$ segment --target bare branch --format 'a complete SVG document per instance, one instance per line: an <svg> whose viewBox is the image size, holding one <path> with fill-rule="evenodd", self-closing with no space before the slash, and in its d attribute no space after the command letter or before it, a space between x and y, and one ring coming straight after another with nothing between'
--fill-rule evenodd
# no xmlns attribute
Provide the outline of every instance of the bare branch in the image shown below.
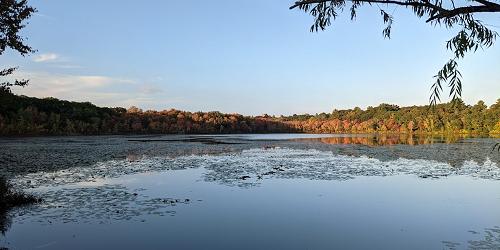
<svg viewBox="0 0 500 250"><path fill-rule="evenodd" d="M428 19L427 18L426 22L430 22L437 19L448 18L460 15L471 14L471 13L490 12L488 13L496 12L500 12L500 5L494 6L489 6L483 5L481 6L472 6L460 7L449 10L442 10L439 14L432 16Z"/></svg>
<svg viewBox="0 0 500 250"><path fill-rule="evenodd" d="M474 1L482 4L486 6L496 7L500 7L500 5L496 3L484 0L474 0Z"/></svg>

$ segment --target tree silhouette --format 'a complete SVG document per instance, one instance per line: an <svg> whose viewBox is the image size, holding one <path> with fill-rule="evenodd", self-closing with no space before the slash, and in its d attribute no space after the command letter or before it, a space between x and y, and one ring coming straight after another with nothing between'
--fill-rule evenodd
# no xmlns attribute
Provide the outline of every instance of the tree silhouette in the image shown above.
<svg viewBox="0 0 500 250"><path fill-rule="evenodd" d="M443 68L434 76L435 80L431 88L430 104L435 105L440 99L440 95L443 90L443 85L447 84L450 89L449 95L454 99L462 96L462 87L461 74L459 70L457 61L462 58L469 52L474 52L479 48L486 48L493 45L498 34L494 31L487 28L485 24L474 17L478 13L491 13L500 12L500 4L489 0L470 0L466 1L444 0L300 0L293 4L290 9L298 8L312 15L315 19L311 27L311 32L322 30L331 25L331 23L342 11L348 7L350 11L350 16L353 21L356 16L358 8L363 5L376 6L380 11L383 21L387 25L383 30L383 36L390 39L393 20L393 16L386 11L383 7L394 6L401 6L411 10L418 18L425 18L427 23L434 25L439 25L449 29L455 27L459 27L460 31L446 43L446 48L454 53L454 57L444 64Z"/></svg>
<svg viewBox="0 0 500 250"><path fill-rule="evenodd" d="M25 26L26 20L30 18L36 9L28 5L26 0L0 0L0 56L6 51L7 47L18 52L23 56L36 51L33 48L25 44L25 38L24 38L18 34ZM25 86L28 84L28 80L14 80L14 82L5 81L0 83L0 91L6 92L10 92L10 88L13 86ZM0 77L4 77L12 74L18 67L5 68L7 69L0 70Z"/></svg>

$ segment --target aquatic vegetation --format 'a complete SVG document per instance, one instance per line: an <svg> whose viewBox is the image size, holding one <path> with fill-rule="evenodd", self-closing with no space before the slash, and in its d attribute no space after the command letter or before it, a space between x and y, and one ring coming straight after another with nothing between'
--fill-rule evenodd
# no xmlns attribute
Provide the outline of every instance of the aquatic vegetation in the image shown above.
<svg viewBox="0 0 500 250"><path fill-rule="evenodd" d="M360 156L340 154L328 151L322 151L314 149L299 149L275 147L276 148L255 148L232 153L224 153L212 155L190 155L174 157L163 157L159 156L138 158L134 160L129 159L100 162L88 167L75 167L52 172L40 172L14 177L17 188L28 188L46 186L54 186L82 182L91 182L99 179L117 177L132 174L203 167L208 170L204 177L206 181L217 182L229 185L248 186L256 185L266 178L303 178L315 180L346 180L361 176L377 176L412 175L422 178L440 178L455 175L462 175L476 178L500 180L500 169L496 163L488 159L480 164L472 160L466 160L459 166L433 160L399 158L387 160L382 160L364 155Z"/></svg>
<svg viewBox="0 0 500 250"><path fill-rule="evenodd" d="M8 228L10 223L10 219L8 213L12 208L24 206L33 204L37 203L41 201L41 199L29 194L24 193L20 191L14 190L13 186L5 179L2 177L0 177L0 232L4 233L7 228Z"/></svg>
<svg viewBox="0 0 500 250"><path fill-rule="evenodd" d="M497 227L485 229L484 231L484 235L483 239L477 240L471 240L467 243L469 243L469 249L500 249L500 227L496 226Z"/></svg>
<svg viewBox="0 0 500 250"><path fill-rule="evenodd" d="M483 237L481 238L467 241L467 249L500 249L500 227L496 226L495 227L489 228L484 229L482 233L471 230L468 231L474 235L480 235ZM445 249L453 250L457 249L461 249L462 244L457 242L449 241L442 241L443 245L446 247Z"/></svg>
<svg viewBox="0 0 500 250"><path fill-rule="evenodd" d="M142 239L152 239L152 244L162 244L164 239L177 246L184 243L187 236L193 249L197 242L220 242L219 236L228 234L228 242L243 242L249 233L261 238L273 237L269 243L278 248L302 242L300 238L287 242L274 240L304 233L309 238L320 239L312 248L319 248L328 242L342 242L342 233L359 234L368 238L373 236L372 230L378 229L384 237L393 237L394 242L379 241L380 246L392 246L402 248L407 244L440 247L447 249L496 247L498 236L492 223L498 203L493 203L500 178L499 154L491 152L492 138L465 138L451 141L429 139L420 144L386 138L374 139L367 134L361 140L348 135L338 139L306 139L294 140L262 139L252 140L239 135L226 136L211 136L103 137L37 138L26 140L4 139L0 159L0 172L7 173L15 188L45 198L43 203L12 210L6 224L13 224L4 239L7 247L33 248L60 241L56 249L67 249L70 244L86 244L84 237L100 237L100 233L92 230L116 230L116 235L126 235L122 248L132 248L128 243L139 242L131 235L136 234ZM428 226L438 222L445 224L446 231L426 230ZM472 228L479 232L485 226L494 229L470 235L465 232ZM18 238L21 233L31 233L31 243ZM67 229L75 231L76 239L66 234ZM348 240L347 244L360 248L364 246ZM303 231L304 225L314 229L311 233ZM68 236L66 243L62 243L62 234ZM459 225L451 223L463 219L464 223ZM463 233L452 230L456 225ZM261 230L264 224L271 229ZM483 210L489 212L478 216Z"/></svg>
<svg viewBox="0 0 500 250"><path fill-rule="evenodd" d="M420 178L440 178L455 175L462 175L485 179L493 179L500 180L500 169L496 163L488 160L481 165L473 161L466 161L461 167L455 167L447 163L421 159L416 160L401 158L394 160L384 161L364 156L359 157L355 156L337 155L331 152L312 150L303 150L284 148L275 148L273 149L257 149L245 150L239 154L227 154L204 157L203 166L209 170L204 178L208 181L213 181L231 185L247 186L259 183L261 179L272 178L304 178L314 180L347 180L362 176L375 176L414 175Z"/></svg>
<svg viewBox="0 0 500 250"><path fill-rule="evenodd" d="M143 216L148 215L164 216L176 214L173 207L179 204L189 204L192 200L185 198L152 198L141 194L141 190L130 190L120 185L99 185L97 186L70 186L43 191L38 191L44 198L44 202L35 206L17 211L17 222L36 220L40 223L47 225L57 222L64 223L111 223L112 221L129 220L134 220L144 222Z"/></svg>
<svg viewBox="0 0 500 250"><path fill-rule="evenodd" d="M447 163L453 166L461 166L467 161L472 160L481 165L489 159L496 164L500 164L500 154L491 152L491 147L497 140L489 138L466 138L449 142L446 138L425 137L425 139L413 137L414 141L420 141L415 145L408 144L404 137L401 141L373 135L364 135L358 136L350 135L334 136L330 139L319 138L315 139L288 140L286 136L272 136L267 138L263 135L256 136L238 135L228 135L224 136L206 136L200 141L198 136L113 136L89 137L50 137L23 139L4 138L0 140L0 174L10 179L34 173L48 173L77 168L84 168L95 167L109 161L111 166L118 162L125 160L133 162L151 158L169 158L184 157L188 155L216 155L228 153L237 153L254 148L271 148L276 147L308 150L314 149L340 155L375 158L384 161L391 161L401 158L418 160L423 159ZM152 166L151 170L168 168L164 164L160 167ZM129 140L151 140L146 142ZM310 136L302 133L299 137ZM376 144L370 144L369 141L376 141ZM126 167L122 173L127 174Z"/></svg>
<svg viewBox="0 0 500 250"><path fill-rule="evenodd" d="M24 193L20 191L15 191L10 183L5 180L4 178L0 177L0 210L6 210L14 207L32 204L40 201L40 199L32 195Z"/></svg>

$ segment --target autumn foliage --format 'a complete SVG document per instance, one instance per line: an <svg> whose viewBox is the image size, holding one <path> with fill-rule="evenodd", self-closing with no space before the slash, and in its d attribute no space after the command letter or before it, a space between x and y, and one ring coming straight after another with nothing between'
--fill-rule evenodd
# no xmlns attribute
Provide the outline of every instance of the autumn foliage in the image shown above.
<svg viewBox="0 0 500 250"><path fill-rule="evenodd" d="M335 110L331 113L323 113L314 115L272 116L245 116L238 114L226 114L218 112L189 112L172 109L160 111L148 110L144 111L136 107L125 108L102 108L89 103L70 102L51 98L40 99L3 93L0 96L0 135L90 135L113 134L208 134L231 133L392 133L470 133L477 134L500 133L500 100L489 108L481 101L474 105L467 105L460 100L451 103L441 104L431 108L427 106L399 107L395 105L384 104L364 110L357 108L346 110Z"/></svg>

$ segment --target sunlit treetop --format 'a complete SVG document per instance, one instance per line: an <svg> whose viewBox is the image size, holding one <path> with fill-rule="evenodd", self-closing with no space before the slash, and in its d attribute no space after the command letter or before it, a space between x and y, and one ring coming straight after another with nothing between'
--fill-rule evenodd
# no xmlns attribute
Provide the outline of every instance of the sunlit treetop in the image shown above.
<svg viewBox="0 0 500 250"><path fill-rule="evenodd" d="M462 88L461 75L458 69L457 60L463 58L468 52L474 52L479 48L486 48L493 45L498 34L494 31L490 29L482 22L474 16L479 13L500 13L500 4L494 1L480 0L461 1L447 0L328 0L302 0L294 3L289 9L299 8L314 17L314 22L311 27L311 32L322 30L331 25L332 21L347 8L353 21L356 17L357 13L359 7L365 5L371 6L379 9L383 21L386 25L382 32L385 38L391 38L391 31L393 20L393 16L384 9L390 6L402 6L411 11L418 17L435 26L443 26L449 29L459 27L459 32L446 43L446 48L454 53L454 57L449 60L438 73L434 76L435 80L431 88L430 103L434 105L440 100L440 95L443 90L443 85L447 85L450 89L449 95L454 99L462 96Z"/></svg>

